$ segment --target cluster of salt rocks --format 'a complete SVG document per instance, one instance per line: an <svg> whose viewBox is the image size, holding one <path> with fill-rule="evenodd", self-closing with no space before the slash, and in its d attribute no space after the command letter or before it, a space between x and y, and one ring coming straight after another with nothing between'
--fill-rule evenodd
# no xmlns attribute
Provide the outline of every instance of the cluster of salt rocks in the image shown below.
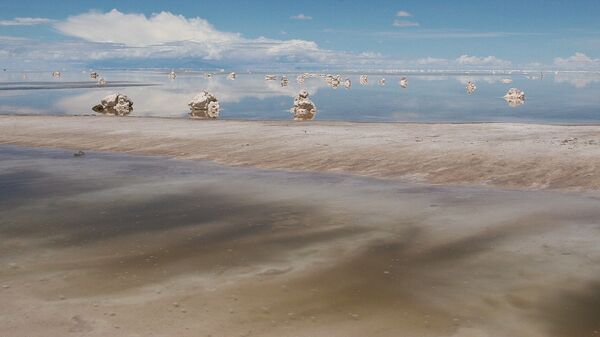
<svg viewBox="0 0 600 337"><path fill-rule="evenodd" d="M466 85L466 90L469 95L473 93L477 88L475 84L473 82L469 81L468 81Z"/></svg>
<svg viewBox="0 0 600 337"><path fill-rule="evenodd" d="M102 78L98 72L92 71L90 74L90 78L96 80L98 86L102 86L106 85L106 81L103 77Z"/></svg>
<svg viewBox="0 0 600 337"><path fill-rule="evenodd" d="M189 114L191 118L215 119L219 117L219 110L220 108L219 103L216 97L205 90L194 97L188 104L191 110Z"/></svg>
<svg viewBox="0 0 600 337"><path fill-rule="evenodd" d="M133 109L133 102L125 95L115 93L105 97L101 100L101 104L95 105L92 109L93 111L107 115L116 116L125 116L131 113Z"/></svg>
<svg viewBox="0 0 600 337"><path fill-rule="evenodd" d="M294 115L294 120L300 121L305 120L313 120L317 112L316 107L312 101L308 98L309 94L306 90L301 90L298 94L294 99L294 105L290 112Z"/></svg>
<svg viewBox="0 0 600 337"><path fill-rule="evenodd" d="M325 76L325 80L326 82L331 88L336 89L338 88L341 82L341 76L339 75L334 75L328 74Z"/></svg>
<svg viewBox="0 0 600 337"><path fill-rule="evenodd" d="M511 88L511 90L510 88L504 97L503 97L508 104L509 106L514 107L524 104L525 98L525 93L522 91L516 88Z"/></svg>

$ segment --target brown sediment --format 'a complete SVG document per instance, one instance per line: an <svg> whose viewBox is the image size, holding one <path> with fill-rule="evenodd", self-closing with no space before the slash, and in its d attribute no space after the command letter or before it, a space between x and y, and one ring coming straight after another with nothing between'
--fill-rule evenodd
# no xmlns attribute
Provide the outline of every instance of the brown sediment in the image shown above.
<svg viewBox="0 0 600 337"><path fill-rule="evenodd" d="M482 185L529 189L600 190L600 126L567 126L520 124L415 124L381 123L262 121L193 121L181 119L149 118L108 118L96 116L0 116L0 143L21 145L162 155L183 159L208 159L224 164L276 169L341 172L377 177L398 178L437 184L468 185Z"/></svg>

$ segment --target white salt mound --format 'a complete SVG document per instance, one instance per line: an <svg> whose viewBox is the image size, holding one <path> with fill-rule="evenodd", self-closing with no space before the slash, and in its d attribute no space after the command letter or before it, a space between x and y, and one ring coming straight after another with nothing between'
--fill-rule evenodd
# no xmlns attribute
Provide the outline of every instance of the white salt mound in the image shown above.
<svg viewBox="0 0 600 337"><path fill-rule="evenodd" d="M407 88L408 86L408 79L406 77L402 77L399 82L400 86L403 88Z"/></svg>
<svg viewBox="0 0 600 337"><path fill-rule="evenodd" d="M315 117L317 111L315 106L313 102L308 98L309 94L306 90L301 90L298 94L294 99L294 105L291 111L294 117L294 120L313 120Z"/></svg>
<svg viewBox="0 0 600 337"><path fill-rule="evenodd" d="M93 107L92 108L93 111L107 115L114 116L124 116L130 114L133 109L133 102L125 95L116 93L107 96L102 99L100 104Z"/></svg>
<svg viewBox="0 0 600 337"><path fill-rule="evenodd" d="M466 90L468 94L472 94L476 89L477 88L476 86L473 82L469 81L468 81L466 85Z"/></svg>
<svg viewBox="0 0 600 337"><path fill-rule="evenodd" d="M505 101L510 105L508 106L515 107L524 104L525 98L525 93L522 91L516 88L510 88L504 97Z"/></svg>
<svg viewBox="0 0 600 337"><path fill-rule="evenodd" d="M189 114L191 118L215 119L219 117L219 110L220 108L219 103L216 97L205 90L194 97L188 104L191 110Z"/></svg>

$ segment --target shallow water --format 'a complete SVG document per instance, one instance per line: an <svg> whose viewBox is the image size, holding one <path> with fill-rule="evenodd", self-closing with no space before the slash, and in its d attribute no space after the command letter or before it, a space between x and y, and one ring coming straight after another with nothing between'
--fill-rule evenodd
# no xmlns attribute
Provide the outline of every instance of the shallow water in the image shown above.
<svg viewBox="0 0 600 337"><path fill-rule="evenodd" d="M225 167L210 163L90 152L82 157L74 157L72 152L0 146L0 280L0 328L9 335L56 336L77 333L93 336L209 336L479 336L597 336L600 326L600 246L596 243L600 228L599 198L557 193L434 187L334 174L298 173Z"/></svg>
<svg viewBox="0 0 600 337"><path fill-rule="evenodd" d="M60 79L52 79L49 72L28 72L24 80L21 72L0 72L0 114L92 114L91 108L103 97L116 91L126 94L135 102L133 116L186 117L189 110L187 104L200 90L207 89L219 98L221 105L221 119L236 119L284 120L293 118L289 111L293 103L293 96L301 89L307 89L318 109L317 120L437 122L523 122L580 124L600 122L600 94L600 73L547 73L541 78L539 73L503 75L499 74L443 75L412 73L401 75L370 75L368 85L360 86L357 74L343 75L353 81L350 89L332 88L321 78L308 78L302 86L296 82L296 74L288 74L289 82L288 87L282 87L279 81L265 81L265 75L240 73L234 81L227 80L225 72L206 79L201 72L179 72L175 80L168 79L167 72L149 71L99 71L110 87L98 87L87 72L65 71ZM511 86L526 92L525 104L512 108L501 98ZM477 89L471 96L466 93L465 85L469 80L477 84ZM401 88L399 81L403 75L409 78L408 88ZM505 78L513 79L513 84L504 84L500 81ZM381 86L377 83L382 77L386 77L386 86Z"/></svg>

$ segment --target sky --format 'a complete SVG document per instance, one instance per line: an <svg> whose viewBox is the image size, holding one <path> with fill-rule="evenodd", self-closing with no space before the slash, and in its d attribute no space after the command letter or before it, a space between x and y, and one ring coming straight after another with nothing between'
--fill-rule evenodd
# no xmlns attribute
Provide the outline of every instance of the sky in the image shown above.
<svg viewBox="0 0 600 337"><path fill-rule="evenodd" d="M352 1L345 0L261 1L127 1L65 0L61 1L33 0L0 0L0 63L6 67L21 69L51 67L121 66L193 67L261 68L284 67L299 69L303 67L358 69L530 69L600 70L600 0L564 1L560 0L444 1Z"/></svg>

